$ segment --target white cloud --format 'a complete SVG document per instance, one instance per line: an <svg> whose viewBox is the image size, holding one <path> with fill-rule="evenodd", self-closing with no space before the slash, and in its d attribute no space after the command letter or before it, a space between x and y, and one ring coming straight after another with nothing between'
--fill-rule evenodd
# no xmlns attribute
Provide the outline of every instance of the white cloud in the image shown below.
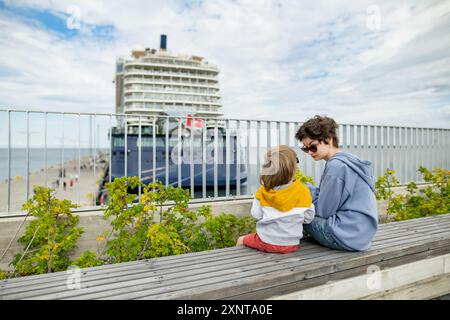
<svg viewBox="0 0 450 320"><path fill-rule="evenodd" d="M63 110L114 112L114 86L112 82L115 59L120 56L128 56L133 47L158 47L159 34L168 34L168 44L170 52L200 55L219 66L224 112L231 117L301 121L317 113L326 113L342 122L358 122L436 127L450 127L450 115L446 111L450 102L450 41L448 37L450 5L447 1L422 2L358 1L335 2L323 1L306 2L294 1L235 1L215 0L195 3L188 6L179 1L129 1L126 5L117 1L31 1L7 2L23 9L30 8L45 10L61 15L73 4L80 8L83 36L64 38L25 18L2 13L0 19L0 100L5 106L28 107ZM86 25L91 27L97 25L111 25L116 29L111 41L99 40ZM380 30L367 29L367 8L374 3L380 10Z"/></svg>

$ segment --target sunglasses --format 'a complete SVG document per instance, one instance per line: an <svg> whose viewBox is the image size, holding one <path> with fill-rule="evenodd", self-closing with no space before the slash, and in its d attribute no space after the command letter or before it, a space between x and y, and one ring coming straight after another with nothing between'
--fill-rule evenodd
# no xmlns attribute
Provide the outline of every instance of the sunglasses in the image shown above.
<svg viewBox="0 0 450 320"><path fill-rule="evenodd" d="M300 148L303 152L308 153L310 150L313 153L317 152L317 147L319 143L315 143L317 144L312 144L308 147L309 146L303 146Z"/></svg>

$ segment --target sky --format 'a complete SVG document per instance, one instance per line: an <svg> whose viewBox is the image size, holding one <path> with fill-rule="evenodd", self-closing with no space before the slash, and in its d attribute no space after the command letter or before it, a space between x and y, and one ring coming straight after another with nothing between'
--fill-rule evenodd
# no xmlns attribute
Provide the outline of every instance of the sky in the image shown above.
<svg viewBox="0 0 450 320"><path fill-rule="evenodd" d="M219 77L224 115L231 118L304 121L318 114L333 117L338 123L369 124L442 128L450 128L450 1L364 1L296 1L235 0L179 1L130 0L126 1L28 0L14 1L0 0L0 109L17 109L53 111L114 113L115 86L113 82L116 58L129 58L132 49L159 48L160 34L167 34L168 52L201 56L221 69Z"/></svg>

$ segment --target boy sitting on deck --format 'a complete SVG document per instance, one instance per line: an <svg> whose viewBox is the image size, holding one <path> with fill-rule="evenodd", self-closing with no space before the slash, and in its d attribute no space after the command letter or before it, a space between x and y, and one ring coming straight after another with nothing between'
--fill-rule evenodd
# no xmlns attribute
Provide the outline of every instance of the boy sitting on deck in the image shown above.
<svg viewBox="0 0 450 320"><path fill-rule="evenodd" d="M256 229L256 233L254 233L239 237L236 246L243 245L266 252L277 253L288 253L296 251L299 246L299 241L303 235L303 223L309 224L314 217L315 211L310 192L308 188L295 178L298 160L296 153L293 149L286 145L281 145L268 151L260 178L262 184L256 193L252 204L251 213L253 217L257 220Z"/></svg>

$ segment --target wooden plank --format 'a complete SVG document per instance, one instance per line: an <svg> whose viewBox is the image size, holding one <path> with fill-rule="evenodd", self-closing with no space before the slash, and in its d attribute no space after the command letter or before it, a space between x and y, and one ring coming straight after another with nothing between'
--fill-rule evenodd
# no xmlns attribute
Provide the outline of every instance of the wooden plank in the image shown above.
<svg viewBox="0 0 450 320"><path fill-rule="evenodd" d="M113 266L116 268L107 268L88 270L88 268L82 270L82 275L85 276L89 275L110 274L117 272L136 270L141 268L146 269L152 268L152 270L164 269L170 269L170 268L181 264L186 266L205 262L209 263L217 261L227 261L230 259L237 257L248 257L251 261L255 255L268 255L267 253L261 252L245 247L240 247L239 250L235 251L231 254L226 256L218 256L204 257L201 259L192 260L190 265L188 262L180 261L166 261L159 258L154 260L152 259L148 259L139 261L139 264L131 266L126 263L116 264L112 264L108 266ZM67 272L60 272L29 277L24 277L4 280L0 282L0 284L6 283L10 286L14 286L27 285L31 283L38 283L42 281L52 281L67 277ZM317 245L312 243L310 240L305 240L299 249L303 254L310 249L316 249ZM27 281L18 281L20 280L29 280Z"/></svg>
<svg viewBox="0 0 450 320"><path fill-rule="evenodd" d="M75 292L63 293L67 291L65 284L58 288L51 288L51 290L46 293L62 292L63 297L84 294L95 292L102 292L116 288L122 288L126 286L130 286L134 288L134 284L148 283L157 282L157 287L163 287L169 281L176 283L181 283L185 282L187 277L195 279L201 279L206 277L206 274L212 277L224 272L228 273L233 272L239 268L249 264L240 262L235 267L231 263L225 264L220 264L215 266L209 267L201 265L192 267L182 268L175 269L172 273L166 273L163 275L154 274L153 272L144 273L135 279L137 282L129 281L124 281L124 277L114 278L108 278L105 285L96 285L94 288L94 282L86 283L86 281L82 280L82 287L74 293ZM27 292L24 294L28 297L44 294L44 291ZM271 265L275 263L270 259L267 259L259 263L258 266ZM280 257L280 255L272 255L273 258L279 256L282 261L282 259L288 259L287 255ZM202 271L200 275L198 271L200 267ZM323 247L318 249L325 251ZM19 296L14 296L14 298L19 298ZM276 261L274 262L278 263L281 261ZM313 259L312 255L310 258Z"/></svg>
<svg viewBox="0 0 450 320"><path fill-rule="evenodd" d="M210 252L194 253L183 255L151 259L153 261L157 261L162 259L163 263L173 260L180 260L189 259L194 257L198 258L204 256L210 259L212 254L216 255L220 255L227 254L231 251L235 252L239 252L239 248L234 247L230 248L214 250ZM98 267L91 268L87 268L83 269L83 274L87 274L85 273L92 270L102 270L114 268L118 268L122 269L128 265L133 268L142 265L142 261L149 261L147 258L146 260L131 262L127 263L115 264ZM37 275L39 276L24 277L8 280L12 282L15 281L28 281L37 278L39 279L43 277L43 275ZM426 222L431 223L438 224L436 216L432 218L434 219L422 218L426 221L422 223L414 222L418 224L417 225L422 227ZM66 272L61 272L61 274L57 273L53 273L49 275L45 275L45 277L55 276L66 277ZM379 231L376 236L375 241L377 241L377 237L383 232L381 231L386 231L386 225L381 225ZM405 226L397 223L390 223L390 225L396 225L398 229L401 226ZM302 241L306 247L309 243L305 243L306 240L302 240ZM446 215L448 219L450 215ZM437 225L438 228L441 225ZM409 220L408 222L413 220ZM413 219L418 220L420 219Z"/></svg>
<svg viewBox="0 0 450 320"><path fill-rule="evenodd" d="M410 239L406 240L409 242L412 240Z"/></svg>
<svg viewBox="0 0 450 320"><path fill-rule="evenodd" d="M66 276L65 275L65 277L66 277Z"/></svg>
<svg viewBox="0 0 450 320"><path fill-rule="evenodd" d="M195 274L200 267L203 273L223 269L228 269L234 267L244 266L251 262L255 264L260 263L264 263L270 261L278 261L277 255L271 255L264 253L258 252L252 251L257 254L250 261L244 257L236 257L225 262L221 261L214 263L191 265L178 265L170 269L166 268L153 269L129 270L119 273L109 273L91 276L87 275L82 277L82 287L91 287L95 285L122 282L151 276L159 278L164 275L166 280L168 275L177 275L177 277L183 277L190 273ZM25 292L31 295L39 294L44 292L30 292L39 289L50 289L55 291L63 291L67 289L65 283L67 276L52 282L40 282L33 284L23 286L8 286L0 292L0 296L15 293ZM307 256L312 253L326 253L330 250L316 245L313 250L309 250L308 253L302 252L303 255ZM187 270L189 273L182 273ZM48 293L52 291L45 291Z"/></svg>
<svg viewBox="0 0 450 320"><path fill-rule="evenodd" d="M404 237L405 235L419 233L425 233L435 231L441 231L450 228L450 222L446 222L448 223L443 224L440 226L435 226L434 224L415 228L409 228L397 230L393 230L396 232L390 232L381 234L377 233L374 238L373 243L382 241L386 239L393 239L401 237Z"/></svg>
<svg viewBox="0 0 450 320"><path fill-rule="evenodd" d="M409 225L415 229L419 230L418 232L414 232L415 235L419 234L420 238L424 238L424 234L420 234L420 229L422 228L422 232L426 231L429 233L428 231L432 231L434 233L426 235L428 239L432 239L435 235L440 236L445 235L445 231L441 232L443 230L435 229L437 227L435 223L434 222L430 222L431 224L427 227L424 228L423 223L424 220L421 219L422 224L421 228L418 224L417 226L410 224ZM398 242L399 239L388 239L385 241L383 241L383 246L390 246L394 242L398 244L399 243L411 243L412 239L405 239L401 240L404 242ZM183 259L178 259L172 258L174 259L165 266L168 267L172 264L172 268L178 268L177 264L183 263ZM323 252L319 253L320 258L329 259L330 255L331 254L327 254L332 250L328 250L328 252L324 251L326 252ZM238 260L239 258L239 250L245 249L243 248L232 248L234 249L229 251L237 251L232 253L232 255L238 256ZM161 263L163 260L165 264L170 259L165 259L167 258L171 258L173 257L165 257L163 258L159 258ZM286 261L291 260L292 263L293 259L289 257L285 257ZM111 273L111 270L107 270L105 269L101 271L104 271L108 273ZM302 252L301 249L299 254L305 256L305 252ZM151 261L154 262L159 259L153 259L146 261L149 262ZM208 260L207 255L208 254L206 254L203 260ZM205 264L202 265L198 264L199 267L201 268L205 266ZM119 282L118 284L120 285L124 285L126 283ZM117 269L117 271L121 270L125 272L126 269ZM64 271L64 280L67 276L67 275ZM113 270L117 268L117 265L112 265L114 266ZM132 267L133 266L129 264L125 267ZM119 268L120 268L124 267L121 263ZM374 248L381 248L376 245ZM253 259L250 255L247 258ZM266 266L271 267L270 263ZM330 256L335 256L333 251L333 254ZM220 272L217 270L213 271L216 272ZM88 272L83 273L88 275ZM407 233L408 236L412 234ZM441 228L444 225L440 225ZM241 261L245 263L245 260ZM270 261L271 264L274 261ZM438 218L434 221L439 220ZM254 251L250 249L249 249L247 250ZM198 260L197 258L197 264L199 261ZM310 257L313 258L317 258L315 257ZM209 267L212 269L212 266ZM430 219L430 221L432 220L434 219ZM205 263L209 262L205 261ZM107 292L108 294L111 292ZM298 259L297 262L295 263L298 263ZM85 271L85 269L82 270ZM168 274L167 271L166 274ZM179 257L178 255L177 258ZM26 277L29 278L31 277Z"/></svg>
<svg viewBox="0 0 450 320"><path fill-rule="evenodd" d="M240 294L247 293L260 289L289 282L295 281L302 285L306 283L308 279L314 280L309 282L310 285L313 286L325 283L340 274L344 273L346 277L353 276L356 270L357 274L361 274L368 266L375 263L386 266L395 261L397 266L405 262L404 255L402 252L397 252L398 258L382 259L379 257L376 259L367 259L363 265L364 267L356 266L358 267L348 268L351 271L347 273L344 264L351 264L351 262L341 262L324 264L320 265L310 274L303 272L297 273L295 268L290 269L283 272L265 273L259 276L251 277L235 280L231 280L224 285L224 283L206 284L200 288L205 291L200 291L198 287L179 291L143 296L139 298L146 299L223 299L229 297L235 297ZM425 247L419 256L416 252L412 257L413 261L430 255L433 252ZM438 254L442 254L442 249L448 254L450 246L448 241ZM338 266L343 270L334 270ZM316 277L322 277L318 282Z"/></svg>
<svg viewBox="0 0 450 320"><path fill-rule="evenodd" d="M160 276L164 274L169 274L170 269L166 267L162 269L162 273L156 272L159 270L155 269L149 270L147 266L146 268L137 271L135 270L130 270L122 272L117 274L109 273L104 274L103 277L94 276L90 275L83 276L83 283L84 283L90 286L94 286L94 283L89 283L89 280L100 280L103 278L110 278L109 281L115 283L120 280L125 280L125 278L121 279L115 279L119 276L124 276L130 273L130 275L139 275L141 273L145 274L151 272L156 276ZM46 283L36 286L38 287L28 286L22 286L24 290L31 291L29 290L40 288L50 287L52 283L44 282ZM240 260L242 265L246 265L245 264L250 261L242 258L238 260L232 260L228 261L229 263L233 262L234 263ZM194 265L204 270L205 267L210 267L215 265L210 263L206 265ZM329 254L330 250L323 248L321 256ZM256 264L259 260L255 259L255 257L251 255L251 261ZM181 270L177 264L171 268L177 268L177 273ZM309 252L299 251L301 255L305 255L309 254ZM61 282L59 281L53 286L61 286ZM5 290L4 294L12 292L14 290ZM67 277L66 273L62 279L65 280ZM183 266L186 268L192 268L192 266ZM225 267L228 265L226 264L220 266ZM394 239L389 239L390 243ZM220 260L218 264L223 264ZM66 288L63 285L62 289ZM412 241L409 238L408 241ZM375 249L377 246L374 246ZM134 278L137 276L133 276Z"/></svg>
<svg viewBox="0 0 450 320"><path fill-rule="evenodd" d="M236 296L226 297L226 299L267 299L276 298L280 295L290 294L302 290L306 290L327 284L332 281L338 281L351 278L357 276L368 274L368 268L373 268L374 264L368 264L366 265L362 265L355 268L336 272L331 274L325 274L325 275L300 281L295 281L287 282L277 286L268 287ZM396 259L392 259L379 262L375 265L382 270L403 265L409 262L413 262L440 256L449 253L450 248L447 246L429 251L425 251L411 255L408 255L406 260Z"/></svg>
<svg viewBox="0 0 450 320"><path fill-rule="evenodd" d="M144 286L137 288L133 294L128 290L122 290L118 289L119 292L123 292L125 294L120 296L115 295L110 298L137 298L144 295L142 293L150 294L150 292L157 292L160 294L166 295L168 291L181 290L185 290L190 286L198 294L205 293L205 291L211 283L222 286L218 293L222 294L222 290L227 290L230 283L226 282L238 283L244 279L248 279L252 276L256 276L273 272L282 272L288 270L294 270L311 269L310 274L319 266L323 265L328 267L336 261L342 260L346 262L351 261L358 264L358 259L366 259L376 255L383 259L383 248L367 253L355 253L339 251L335 251L319 261L313 259L308 265L299 265L299 261L294 259L281 265L271 266L265 268L249 266L243 267L235 274L205 279L207 275L199 281L190 284L191 279L186 278L184 284L176 284L172 286L165 286L162 291ZM415 250L418 246L416 245L412 247L409 244L393 248L389 247L388 253L393 250L400 256L409 250ZM450 239L445 239L448 245ZM418 240L414 243L420 243Z"/></svg>
<svg viewBox="0 0 450 320"><path fill-rule="evenodd" d="M318 300L353 299L360 299L374 295L384 294L389 290L414 283L439 275L443 275L445 272L444 267L446 259L450 259L450 254L437 256L433 258L424 259L399 266L382 270L378 268L378 272L366 272L361 275L348 278L344 280L334 281L329 282L323 285L304 290L296 291L286 295L280 295L273 298L279 300L296 300L311 299Z"/></svg>
<svg viewBox="0 0 450 320"><path fill-rule="evenodd" d="M285 258L289 258L288 255L281 256L276 254L269 254L247 249L254 253L253 259L249 260L245 257L241 258L237 257L230 259L225 262L221 261L214 263L190 265L177 265L172 268L163 267L159 269L150 269L133 272L131 270L117 274L105 274L101 277L96 276L94 277L82 276L82 288L87 287L92 287L95 285L111 283L116 286L117 283L132 279L155 278L161 279L164 274L164 279L173 278L179 278L183 281L184 277L190 274L197 275L199 268L204 273L211 271L228 270L232 267L246 266L249 262L256 263L271 263ZM45 293L67 291L65 283L67 276L49 284L46 282L30 286L30 285L15 287L8 287L1 292L0 296L8 294L24 292L26 296L32 296ZM314 250L309 250L308 253L314 252L317 253L328 253L329 249L315 245ZM44 289L46 291L33 291L31 290ZM302 252L305 257L308 256L305 252ZM175 273L176 276L167 276ZM102 281L102 278L107 279Z"/></svg>

